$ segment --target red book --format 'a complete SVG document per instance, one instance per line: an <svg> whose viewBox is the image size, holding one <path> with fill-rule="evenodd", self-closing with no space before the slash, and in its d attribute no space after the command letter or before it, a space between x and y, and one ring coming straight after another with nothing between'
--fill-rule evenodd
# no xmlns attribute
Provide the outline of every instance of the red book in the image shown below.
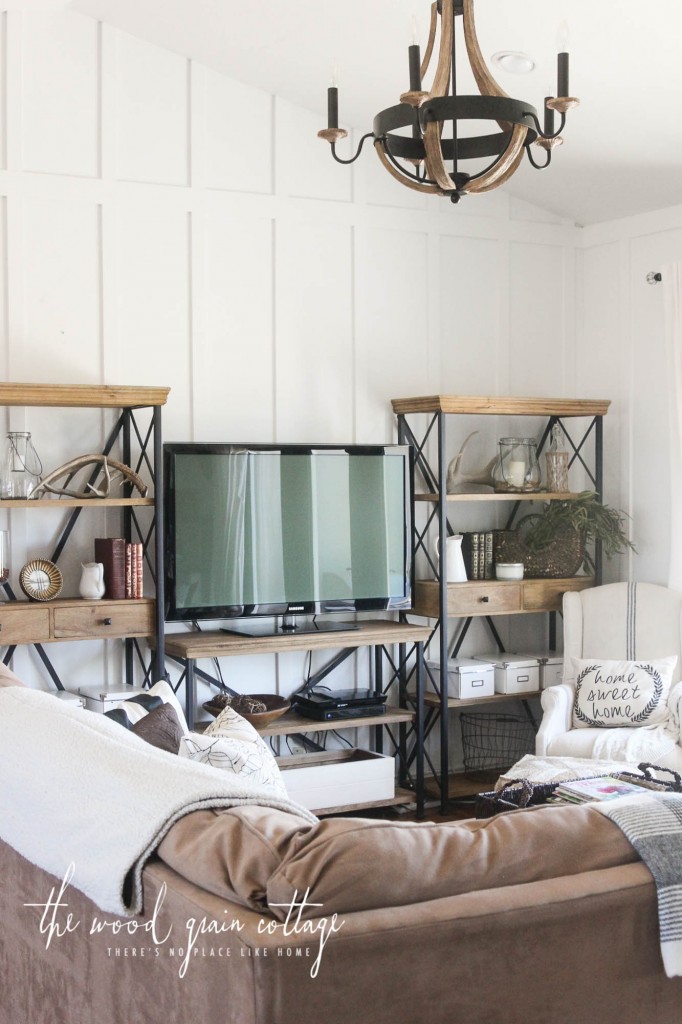
<svg viewBox="0 0 682 1024"><path fill-rule="evenodd" d="M96 538L94 542L95 552L95 560L103 565L105 589L105 598L118 600L125 598L125 577L126 543L123 538Z"/></svg>

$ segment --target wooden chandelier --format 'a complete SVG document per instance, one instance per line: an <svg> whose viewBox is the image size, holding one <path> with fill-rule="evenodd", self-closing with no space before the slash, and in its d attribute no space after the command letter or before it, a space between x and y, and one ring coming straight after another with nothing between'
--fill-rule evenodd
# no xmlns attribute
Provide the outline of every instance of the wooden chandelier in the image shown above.
<svg viewBox="0 0 682 1024"><path fill-rule="evenodd" d="M328 90L328 126L317 134L330 143L333 157L338 163L351 164L358 158L366 139L371 138L380 161L390 174L407 187L423 193L449 196L455 204L463 195L489 192L506 182L516 172L525 152L534 168L541 169L549 165L553 148L561 144L567 111L579 104L579 100L568 95L568 52L558 53L557 97L545 97L544 124L540 124L536 109L527 102L510 98L492 77L483 58L476 34L474 15L474 0L438 0L432 4L429 37L423 61L417 44L409 46L410 89L400 96L400 103L382 111L374 118L373 131L361 137L356 153L349 160L338 157L335 144L348 135L338 124L338 88L333 84ZM465 47L479 95L457 96L456 40L455 19L462 16ZM495 122L498 129L488 134L465 136L460 134L459 123L468 120ZM440 34L438 61L430 91L421 88L434 51L440 17ZM469 173L464 168L469 160L490 160L482 169ZM531 151L533 144L546 152L544 163L537 163ZM555 111L560 114L560 126L555 130ZM400 134L400 129L410 129L410 134Z"/></svg>

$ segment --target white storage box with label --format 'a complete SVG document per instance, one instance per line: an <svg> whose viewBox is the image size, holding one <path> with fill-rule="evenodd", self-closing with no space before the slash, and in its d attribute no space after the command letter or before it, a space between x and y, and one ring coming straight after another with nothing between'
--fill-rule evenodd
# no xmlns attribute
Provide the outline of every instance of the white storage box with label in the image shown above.
<svg viewBox="0 0 682 1024"><path fill-rule="evenodd" d="M287 791L291 798L311 810L318 811L354 804L394 800L395 794L395 761L394 757L354 748L278 758L278 762Z"/></svg>
<svg viewBox="0 0 682 1024"><path fill-rule="evenodd" d="M495 692L495 683L494 666L491 662L487 664L478 659L460 658L453 658L448 660L448 695L453 698L464 699L472 699L493 696ZM440 679L440 671L439 662L428 659L426 663L435 681L439 683ZM427 673L426 679L428 688L433 689L431 681Z"/></svg>
<svg viewBox="0 0 682 1024"><path fill-rule="evenodd" d="M537 659L519 656L514 654L494 652L475 656L476 660L494 664L495 692L505 694L513 694L539 691L539 675L540 669Z"/></svg>
<svg viewBox="0 0 682 1024"><path fill-rule="evenodd" d="M543 690L549 687L563 682L563 672L564 660L562 655L555 652L516 652L517 656L529 659L537 659L540 669L540 688Z"/></svg>
<svg viewBox="0 0 682 1024"><path fill-rule="evenodd" d="M112 710L125 701L135 696L148 692L142 689L129 687L122 687L107 690L103 687L89 687L83 686L78 688L78 694L85 699L85 707L89 710L102 713Z"/></svg>

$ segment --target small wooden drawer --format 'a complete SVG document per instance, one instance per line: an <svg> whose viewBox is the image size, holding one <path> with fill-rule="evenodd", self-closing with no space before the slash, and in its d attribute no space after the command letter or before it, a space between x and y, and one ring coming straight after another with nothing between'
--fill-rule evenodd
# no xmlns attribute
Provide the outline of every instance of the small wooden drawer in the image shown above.
<svg viewBox="0 0 682 1024"><path fill-rule="evenodd" d="M522 607L522 588L520 583L506 584L502 585L498 582L491 583L467 584L464 588L457 584L448 586L448 614L453 615L490 615L503 613L512 613L520 611Z"/></svg>
<svg viewBox="0 0 682 1024"><path fill-rule="evenodd" d="M0 645L6 645L43 642L50 639L50 614L47 606L39 604L28 604L24 602L10 603L0 603Z"/></svg>
<svg viewBox="0 0 682 1024"><path fill-rule="evenodd" d="M78 602L53 608L53 636L55 640L64 639L124 637L131 636L148 636L154 633L154 602L150 600L132 600L128 601L96 602Z"/></svg>
<svg viewBox="0 0 682 1024"><path fill-rule="evenodd" d="M447 590L447 616L472 616L516 613L522 611L522 583L513 582L486 581L478 583L449 584ZM439 585L434 581L416 581L414 609L416 614L435 618L439 618Z"/></svg>
<svg viewBox="0 0 682 1024"><path fill-rule="evenodd" d="M594 586L594 577L583 576L570 578L527 580L523 583L523 605L524 611L561 611L564 593L568 591L580 591Z"/></svg>

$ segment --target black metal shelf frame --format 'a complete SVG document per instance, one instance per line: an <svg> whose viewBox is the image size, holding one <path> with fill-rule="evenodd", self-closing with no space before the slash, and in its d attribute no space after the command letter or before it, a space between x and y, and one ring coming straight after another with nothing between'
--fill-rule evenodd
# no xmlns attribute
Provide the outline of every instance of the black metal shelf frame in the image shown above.
<svg viewBox="0 0 682 1024"><path fill-rule="evenodd" d="M424 719L423 734L424 743L439 722L440 766L437 772L428 752L424 746L424 759L438 785L441 798L441 809L445 811L448 801L448 784L450 765L448 728L449 722L447 666L449 658L457 657L473 620L473 616L457 616L462 621L459 630L450 639L448 625L448 593L446 579L446 538L456 533L448 519L446 485L448 464L446 438L446 417L459 414L439 410L432 413L421 435L417 435L408 422L408 417L429 415L423 411L397 414L399 443L412 445L414 453L415 475L420 475L426 492L437 496L423 526L414 522L413 539L413 564L418 553L423 554L439 585L439 614L424 645L425 654L431 646L437 646L437 660L440 667L440 678L436 679L424 659L424 671L439 699L439 708L429 707ZM578 462L583 467L600 501L603 494L603 415L590 416L589 424L578 438L574 439L566 422L568 417L550 415L537 444L538 455L542 453L556 424L560 426L570 448L569 469ZM595 584L601 583L603 565L602 544L596 541L592 554L586 553L587 560L594 572ZM429 530L435 521L439 542L439 556L435 561L426 542ZM548 636L550 649L556 649L556 612L548 612ZM490 615L483 618L499 651L504 653L505 647ZM514 500L506 524L507 529L511 528L522 503ZM427 444L435 436L435 468L427 455ZM591 439L593 448L591 463L586 460L586 447ZM534 721L528 701L523 700L524 708L530 719ZM540 491L537 500L543 500Z"/></svg>
<svg viewBox="0 0 682 1024"><path fill-rule="evenodd" d="M142 542L143 558L149 568L155 591L155 644L151 659L146 656L137 637L124 637L126 683L133 686L136 659L143 672L143 686L150 685L156 680L165 678L164 637L163 525L162 448L161 406L126 407L122 409L101 450L102 455L109 456L116 444L120 445L123 463L131 467L133 435L138 443L137 457L134 469L137 474L145 465L154 491L154 504L151 522L146 527L134 506L122 506L123 534L126 540ZM87 507L97 507L97 499L93 498L83 505L71 507L48 560L57 564L82 513ZM65 688L42 643L27 644L34 648L56 688L61 691ZM2 658L4 664L8 665L16 649L15 644L8 647ZM18 600L9 583L2 585L9 602ZM90 474L87 483L94 485L101 468L98 464ZM151 410L148 424L141 426L139 420L143 411ZM132 497L133 485L125 481L123 497ZM68 487L75 473L67 478L63 486ZM54 498L54 508L59 509L59 498ZM26 503L27 510L30 506L29 498Z"/></svg>
<svg viewBox="0 0 682 1024"><path fill-rule="evenodd" d="M379 695L397 693L399 708L413 712L414 722L388 723L368 721L368 727L373 730L373 749L380 754L384 753L384 742L387 738L394 756L398 757L398 780L401 787L414 791L418 817L423 814L424 800L424 646L420 641L410 644L398 643L398 660L393 658L389 645L382 644L366 645L372 652L374 668L374 692ZM167 658L182 666L182 672L172 688L177 693L184 682L186 701L185 710L189 727L193 729L196 700L196 684L197 678L217 689L236 695L222 680L195 665L193 659L184 659L168 653ZM303 683L297 692L312 688L361 648L353 647L342 649ZM336 723L339 730L345 729L343 718ZM316 722L311 719L310 732L316 732ZM415 679L414 691L407 687ZM298 737L299 733L288 734Z"/></svg>

